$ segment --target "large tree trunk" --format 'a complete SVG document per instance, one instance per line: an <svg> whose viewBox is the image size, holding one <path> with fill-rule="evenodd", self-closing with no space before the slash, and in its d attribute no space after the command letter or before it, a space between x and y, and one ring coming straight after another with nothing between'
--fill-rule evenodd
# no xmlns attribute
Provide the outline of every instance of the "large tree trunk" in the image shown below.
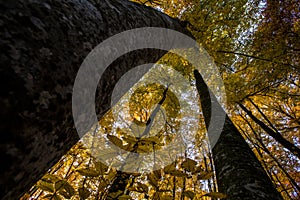
<svg viewBox="0 0 300 200"><path fill-rule="evenodd" d="M29 188L64 154L77 142L79 138L76 132L72 117L71 103L72 89L77 72L83 60L92 48L108 37L120 32L134 28L149 26L156 27L167 27L181 32L185 32L178 21L167 16L153 9L123 0L37 0L0 0L0 21L1 35L0 39L1 53L1 97L0 101L1 109L0 119L1 139L1 169L0 198L7 199L16 199ZM156 50L147 49L130 53L116 60L106 72L108 76L100 81L96 101L100 103L96 110L99 119L110 107L110 96L115 84L121 76L131 68L145 63L156 62L165 52Z"/></svg>
<svg viewBox="0 0 300 200"><path fill-rule="evenodd" d="M218 186L219 191L226 194L228 200L238 200L236 199L249 200L260 199L269 200L282 199L282 198L273 185L257 158L236 128L228 116L226 115L224 126L220 136L217 142L212 149ZM202 109L207 129L210 124L211 115L217 114L219 113L211 113L212 105L219 108L213 110L220 112L225 112L218 103L216 97L211 93L198 71L194 71L197 89L200 97Z"/></svg>

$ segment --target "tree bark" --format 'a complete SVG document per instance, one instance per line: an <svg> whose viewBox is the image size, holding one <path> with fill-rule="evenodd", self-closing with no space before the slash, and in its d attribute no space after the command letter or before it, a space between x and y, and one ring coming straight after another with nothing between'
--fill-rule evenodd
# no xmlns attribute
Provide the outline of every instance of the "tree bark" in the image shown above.
<svg viewBox="0 0 300 200"><path fill-rule="evenodd" d="M149 26L154 27L164 27L187 33L178 20L169 17L154 9L123 0L38 0L0 0L0 23L1 71L0 76L1 86L1 97L0 101L1 109L0 119L1 141L0 151L1 163L0 175L1 179L0 186L0 199L17 199L27 190L77 142L79 138L75 129L72 116L72 107L71 103L72 89L77 72L83 60L91 50L102 41L115 34L130 29ZM105 73L99 84L96 96L96 102L100 102L96 108L98 119L110 108L110 99L113 88L119 78L131 68L146 63L152 63L159 59L165 52L160 50L147 49L129 53L116 60ZM125 87L131 88L131 84Z"/></svg>
<svg viewBox="0 0 300 200"><path fill-rule="evenodd" d="M273 185L257 158L236 128L228 116L226 115L224 126L218 141L212 149L218 186L219 191L227 195L227 200L235 200L239 199L244 200L262 199L267 200L274 199L282 199L282 198ZM217 106L220 108L217 110L225 112L217 102L218 102L215 96L211 93L206 84L197 70L195 70L194 73L196 81L196 86L200 97L202 110L204 116L207 129L209 128L211 115L217 114L215 113L211 113L211 105Z"/></svg>

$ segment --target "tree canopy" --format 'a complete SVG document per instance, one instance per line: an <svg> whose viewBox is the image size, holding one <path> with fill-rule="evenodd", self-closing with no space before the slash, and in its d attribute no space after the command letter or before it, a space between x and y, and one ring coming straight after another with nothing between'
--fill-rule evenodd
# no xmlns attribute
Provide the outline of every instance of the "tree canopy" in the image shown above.
<svg viewBox="0 0 300 200"><path fill-rule="evenodd" d="M169 52L133 87L101 118L98 125L79 142L26 193L22 198L75 199L209 199L226 198L226 194L218 192L213 157L206 131L204 119L195 85L195 79L193 75L193 66L185 60ZM299 0L282 1L256 0L196 0L135 0L135 2L153 7L181 21L214 60L224 81L227 97L226 112L253 151L283 199L299 199L300 195L300 81L300 69L299 65L300 51L300 23ZM173 156L173 148L164 154L154 154L171 143L180 126L184 126L186 132L179 145L186 145L186 151L162 169L156 166L150 166L147 161L133 162L139 158L131 157L119 150L142 153L153 152L146 159L163 159L163 156ZM142 173L129 173L121 176L126 177L125 190L112 190L120 174L118 169L128 169L132 167L150 169ZM107 139L118 148L105 151L101 149ZM185 77L189 82L188 86L176 85L179 76ZM182 103L171 90L172 84L179 87L172 87L184 98ZM100 162L99 158L108 161L109 165ZM190 113L184 113L180 110L188 110ZM161 68L159 64L165 64ZM198 130L193 129L200 126Z"/></svg>

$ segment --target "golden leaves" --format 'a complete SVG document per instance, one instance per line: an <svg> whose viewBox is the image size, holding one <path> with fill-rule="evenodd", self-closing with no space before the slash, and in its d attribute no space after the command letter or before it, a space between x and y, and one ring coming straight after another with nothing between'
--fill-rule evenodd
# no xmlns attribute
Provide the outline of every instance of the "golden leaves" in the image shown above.
<svg viewBox="0 0 300 200"><path fill-rule="evenodd" d="M91 193L90 192L87 188L83 187L79 187L81 188L78 188L78 192L81 200L82 198L83 200L88 198L89 197Z"/></svg>
<svg viewBox="0 0 300 200"><path fill-rule="evenodd" d="M123 145L123 144L122 140L117 137L113 135L109 135L108 133L107 137L113 144L119 147L122 147Z"/></svg>
<svg viewBox="0 0 300 200"><path fill-rule="evenodd" d="M133 198L129 195L122 195L118 197L118 200L130 200Z"/></svg>
<svg viewBox="0 0 300 200"><path fill-rule="evenodd" d="M41 189L48 192L54 192L54 188L52 183L50 183L42 181L38 181L37 185L36 186Z"/></svg>
<svg viewBox="0 0 300 200"><path fill-rule="evenodd" d="M188 191L184 191L183 194L185 196L191 199L193 199L195 195L196 194L192 191L186 190Z"/></svg>
<svg viewBox="0 0 300 200"><path fill-rule="evenodd" d="M200 173L197 177L198 180L206 180L212 178L213 174L213 172L202 172L204 173Z"/></svg>
<svg viewBox="0 0 300 200"><path fill-rule="evenodd" d="M184 169L190 172L193 172L194 171L197 164L197 162L189 158L187 158L181 165Z"/></svg>
<svg viewBox="0 0 300 200"><path fill-rule="evenodd" d="M212 192L208 193L204 195L201 196L203 197L208 196L206 197L216 198L223 199L227 197L225 194L217 192Z"/></svg>
<svg viewBox="0 0 300 200"><path fill-rule="evenodd" d="M129 191L135 191L141 193L148 193L149 189L148 191L148 186L139 182L136 182L134 185L128 188Z"/></svg>
<svg viewBox="0 0 300 200"><path fill-rule="evenodd" d="M92 177L96 177L100 175L97 171L89 168L83 168L76 170L76 171L83 176Z"/></svg>
<svg viewBox="0 0 300 200"><path fill-rule="evenodd" d="M46 174L41 180L40 179L36 185L36 187L37 187L42 190L50 193L44 196L44 198L61 199L62 199L63 196L65 199L69 199L75 194L75 190L74 189L67 181L63 180L56 176L51 174Z"/></svg>

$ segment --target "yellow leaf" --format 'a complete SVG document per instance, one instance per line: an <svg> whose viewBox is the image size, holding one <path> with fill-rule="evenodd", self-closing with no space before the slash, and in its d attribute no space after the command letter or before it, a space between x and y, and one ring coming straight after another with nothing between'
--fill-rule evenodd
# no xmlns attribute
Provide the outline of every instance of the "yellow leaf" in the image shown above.
<svg viewBox="0 0 300 200"><path fill-rule="evenodd" d="M107 135L107 138L114 144L119 147L122 147L123 145L122 139L121 141L118 137L111 135Z"/></svg>
<svg viewBox="0 0 300 200"><path fill-rule="evenodd" d="M110 181L111 180L116 176L117 172L116 171L111 169L106 176L105 174L104 177L104 178Z"/></svg>
<svg viewBox="0 0 300 200"><path fill-rule="evenodd" d="M137 182L137 190L140 192L144 193L148 193L148 186L144 184Z"/></svg>
<svg viewBox="0 0 300 200"><path fill-rule="evenodd" d="M197 179L198 177L198 180L205 180L209 179L213 176L213 172L205 172L203 173L199 175L198 175Z"/></svg>
<svg viewBox="0 0 300 200"><path fill-rule="evenodd" d="M226 198L226 195L222 193L216 192L212 192L208 193L202 196L206 196L214 198L220 198L221 199Z"/></svg>
<svg viewBox="0 0 300 200"><path fill-rule="evenodd" d="M161 169L160 169L153 171L153 172L156 177L156 178L160 179L162 175L161 174Z"/></svg>
<svg viewBox="0 0 300 200"><path fill-rule="evenodd" d="M184 190L183 195L191 199L193 199L195 195L195 193L191 191L185 191Z"/></svg>
<svg viewBox="0 0 300 200"><path fill-rule="evenodd" d="M66 181L62 180L61 180L55 183L55 191L59 191L57 192L66 198L66 199L70 199L75 193L75 191L73 187Z"/></svg>
<svg viewBox="0 0 300 200"><path fill-rule="evenodd" d="M163 200L173 200L174 199L172 195L167 194L163 194L162 197Z"/></svg>
<svg viewBox="0 0 300 200"><path fill-rule="evenodd" d="M140 141L142 142L149 143L159 143L160 141L158 137L157 136L153 136L151 137L144 138Z"/></svg>
<svg viewBox="0 0 300 200"><path fill-rule="evenodd" d="M192 170L192 174L204 173L205 172L202 168L202 166L199 166L195 168L193 172Z"/></svg>
<svg viewBox="0 0 300 200"><path fill-rule="evenodd" d="M136 137L134 137L130 135L126 135L123 139L128 143L131 144L135 144L137 141Z"/></svg>
<svg viewBox="0 0 300 200"><path fill-rule="evenodd" d="M150 184L156 188L158 188L158 183L159 179L157 179L155 175L152 173L148 175L148 179Z"/></svg>
<svg viewBox="0 0 300 200"><path fill-rule="evenodd" d="M98 173L102 175L108 170L108 166L107 166L104 164L100 162L95 162L95 167Z"/></svg>
<svg viewBox="0 0 300 200"><path fill-rule="evenodd" d="M52 174L46 173L48 174L45 174L42 178L43 181L51 183L54 183L60 180L58 177Z"/></svg>
<svg viewBox="0 0 300 200"><path fill-rule="evenodd" d="M196 166L197 162L191 159L187 158L182 164L181 166L186 170L190 172L194 171Z"/></svg>
<svg viewBox="0 0 300 200"><path fill-rule="evenodd" d="M137 152L140 153L146 153L151 151L152 149L152 147L148 145L146 145L140 144L142 145L138 145Z"/></svg>
<svg viewBox="0 0 300 200"><path fill-rule="evenodd" d="M176 165L177 164L173 163L169 165L168 165L164 168L164 172L166 173L170 173L172 171L176 170Z"/></svg>
<svg viewBox="0 0 300 200"><path fill-rule="evenodd" d="M87 188L81 187L77 189L79 190L78 191L80 198L81 199L86 199L90 196L90 192Z"/></svg>
<svg viewBox="0 0 300 200"><path fill-rule="evenodd" d="M174 176L181 177L187 177L187 174L183 172L182 172L179 170L172 170L174 171L171 171L168 173Z"/></svg>
<svg viewBox="0 0 300 200"><path fill-rule="evenodd" d="M80 175L90 177L96 177L100 175L99 172L96 171L96 170L88 168L83 168L76 170Z"/></svg>
<svg viewBox="0 0 300 200"><path fill-rule="evenodd" d="M122 196L118 197L118 200L130 200L133 198L129 195L120 195Z"/></svg>
<svg viewBox="0 0 300 200"><path fill-rule="evenodd" d="M49 183L41 180L39 181L38 182L36 186L42 190L45 191L50 192L54 192L54 187L52 183Z"/></svg>

